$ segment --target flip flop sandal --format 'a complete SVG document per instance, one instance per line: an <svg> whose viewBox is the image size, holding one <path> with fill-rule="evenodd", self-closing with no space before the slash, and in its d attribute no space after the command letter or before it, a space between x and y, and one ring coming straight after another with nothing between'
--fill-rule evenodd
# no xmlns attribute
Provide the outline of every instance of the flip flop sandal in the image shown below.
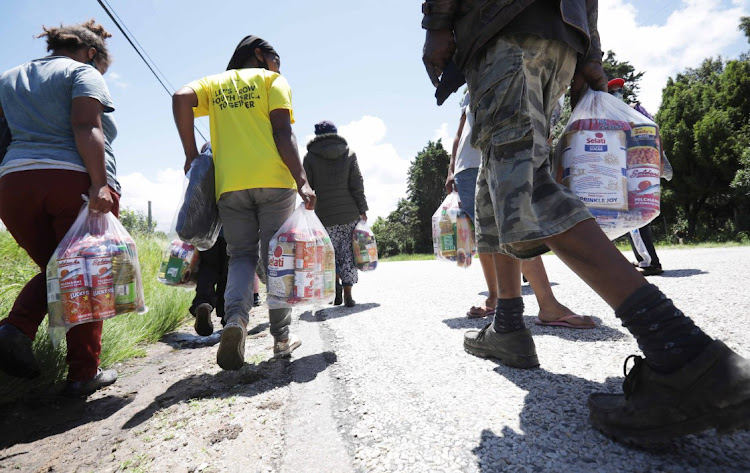
<svg viewBox="0 0 750 473"><path fill-rule="evenodd" d="M484 306L480 307L473 306L466 314L467 318L473 319L474 318L478 318L491 317L495 315L495 310Z"/></svg>
<svg viewBox="0 0 750 473"><path fill-rule="evenodd" d="M571 320L585 320L584 316L576 315L570 315L550 322L543 321L537 317L535 321L536 325L547 326L558 326L575 329L592 329L596 327L596 325L592 319L592 324L589 325L575 324L568 322Z"/></svg>

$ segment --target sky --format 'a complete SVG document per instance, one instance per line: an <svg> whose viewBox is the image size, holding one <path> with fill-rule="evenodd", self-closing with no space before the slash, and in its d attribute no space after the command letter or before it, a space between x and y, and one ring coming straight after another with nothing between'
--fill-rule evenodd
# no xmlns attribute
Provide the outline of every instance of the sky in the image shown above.
<svg viewBox="0 0 750 473"><path fill-rule="evenodd" d="M312 136L316 121L332 120L358 157L372 219L387 216L406 193L406 178L410 162L431 141L440 139L449 151L460 115L456 93L439 108L420 58L424 39L419 1L393 0L366 2L347 0L279 0L275 2L225 0L216 4L193 0L106 0L167 80L170 92L195 79L223 71L237 43L248 34L258 35L271 43L281 56L281 71L292 87L296 134L301 153ZM96 0L43 0L5 1L0 19L0 39L5 46L0 56L0 72L46 54L44 39L34 39L44 25L77 23L93 17L114 35L108 42L114 61L105 77L115 102L118 136L113 145L118 164L118 176L123 188L121 207L145 212L149 201L160 230L169 230L182 189L184 156L171 113L171 99ZM599 0L599 28L603 50L614 50L619 61L628 61L643 74L640 97L645 107L655 115L667 79L690 67L697 67L706 57L736 58L750 46L738 27L740 16L750 16L750 0ZM208 138L208 119L200 119L199 129Z"/></svg>

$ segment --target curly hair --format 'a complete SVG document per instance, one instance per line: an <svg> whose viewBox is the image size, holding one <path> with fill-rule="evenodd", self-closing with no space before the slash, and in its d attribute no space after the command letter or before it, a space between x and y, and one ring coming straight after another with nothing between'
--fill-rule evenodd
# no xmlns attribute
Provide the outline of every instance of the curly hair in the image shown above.
<svg viewBox="0 0 750 473"><path fill-rule="evenodd" d="M106 65L110 65L111 59L106 44L106 39L113 36L106 31L102 25L96 23L94 18L84 23L66 26L48 28L44 26L42 27L44 32L36 37L39 38L46 37L47 43L47 50L51 52L57 50L65 50L76 51L82 48L94 47L97 51L97 55L96 60Z"/></svg>

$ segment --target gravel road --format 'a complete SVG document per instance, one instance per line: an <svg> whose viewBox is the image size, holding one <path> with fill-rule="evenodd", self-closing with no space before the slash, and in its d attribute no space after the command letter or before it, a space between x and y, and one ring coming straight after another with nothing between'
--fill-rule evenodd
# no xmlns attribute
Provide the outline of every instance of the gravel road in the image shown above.
<svg viewBox="0 0 750 473"><path fill-rule="evenodd" d="M291 361L272 361L265 310L255 309L251 315L252 334L247 341L246 365L238 372L223 372L214 364L219 335L196 337L188 325L149 349L148 356L120 366L121 377L115 385L92 396L87 403L67 404L50 399L0 409L0 471L61 472L109 471L200 472L466 472L750 472L750 431L719 437L711 432L678 440L671 448L657 452L631 449L610 441L588 426L587 395L597 391L621 392L624 358L639 351L635 342L614 317L613 311L554 256L543 257L556 297L578 313L592 315L600 325L594 331L534 326L538 306L529 286L523 286L526 321L535 338L541 369L518 370L469 355L461 348L464 330L481 327L487 322L464 317L469 307L484 300L482 271L478 263L466 271L438 261L383 263L373 273L362 273L354 291L357 307L330 307L315 313L296 313L292 329L304 339ZM710 335L721 339L741 355L750 357L748 273L750 247L658 251L666 273L650 278Z"/></svg>
<svg viewBox="0 0 750 473"><path fill-rule="evenodd" d="M315 323L327 350L336 354L337 361L329 370L332 376L333 415L354 471L457 472L526 471L669 472L750 471L750 432L718 437L713 432L681 439L671 450L655 453L627 448L612 442L589 427L585 403L589 393L598 391L621 392L624 358L639 351L633 338L621 327L612 310L554 256L543 257L557 298L576 312L593 316L601 325L594 331L535 326L532 322L539 308L530 287L524 286L526 324L533 332L542 368L529 371L509 368L490 360L478 359L462 351L463 331L484 326L484 320L469 320L463 316L470 306L483 301L483 281L478 263L466 271L438 261L388 263L362 275L354 291L358 307L326 309L322 315L303 314L299 327L307 334ZM748 274L750 248L659 251L665 274L650 278L710 335L721 339L741 355L750 357Z"/></svg>

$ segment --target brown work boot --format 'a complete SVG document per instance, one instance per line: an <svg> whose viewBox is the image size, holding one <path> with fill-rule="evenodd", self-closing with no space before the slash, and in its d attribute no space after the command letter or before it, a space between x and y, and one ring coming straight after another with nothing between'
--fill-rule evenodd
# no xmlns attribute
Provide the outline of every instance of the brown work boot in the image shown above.
<svg viewBox="0 0 750 473"><path fill-rule="evenodd" d="M728 433L738 429L750 429L750 361L739 356L720 341L713 341L700 355L675 372L667 374L654 372L643 358L634 355L626 359L634 358L635 363L623 383L624 394L592 394L588 401L591 424L607 436L626 444L644 447L657 447L667 443L674 438L714 428L720 433Z"/></svg>
<svg viewBox="0 0 750 473"><path fill-rule="evenodd" d="M245 342L247 330L246 328L247 324L237 315L227 316L227 322L222 332L221 338L217 354L217 362L220 367L225 370L236 370L241 368L244 364Z"/></svg>
<svg viewBox="0 0 750 473"><path fill-rule="evenodd" d="M535 349L535 345L530 331L526 328L506 333L499 333L494 330L492 321L481 330L471 330L466 332L464 336L464 350L471 354L480 357L497 359L502 363L511 367L526 369L538 367L539 363Z"/></svg>

